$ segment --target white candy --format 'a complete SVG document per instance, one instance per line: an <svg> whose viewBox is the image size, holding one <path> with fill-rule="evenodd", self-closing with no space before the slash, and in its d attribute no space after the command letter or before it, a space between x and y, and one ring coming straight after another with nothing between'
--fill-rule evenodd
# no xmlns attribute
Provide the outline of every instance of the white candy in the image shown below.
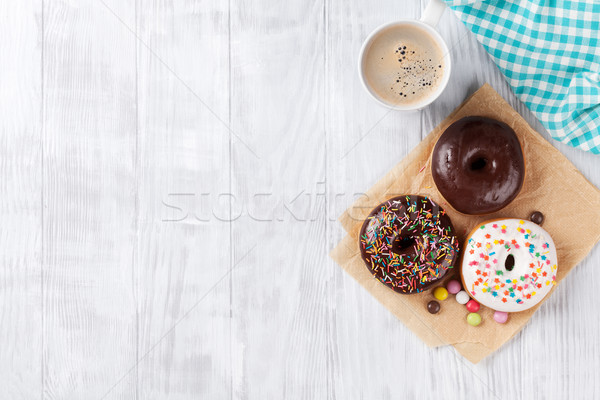
<svg viewBox="0 0 600 400"><path fill-rule="evenodd" d="M456 294L456 301L460 304L465 304L470 300L470 296L468 295L466 291L462 290Z"/></svg>

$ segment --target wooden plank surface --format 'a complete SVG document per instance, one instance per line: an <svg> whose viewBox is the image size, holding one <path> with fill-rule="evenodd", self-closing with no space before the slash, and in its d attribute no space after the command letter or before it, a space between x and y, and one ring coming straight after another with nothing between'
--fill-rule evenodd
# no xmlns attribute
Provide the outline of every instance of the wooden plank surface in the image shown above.
<svg viewBox="0 0 600 400"><path fill-rule="evenodd" d="M21 399L197 399L325 398L330 399L458 398L534 399L599 398L600 344L596 339L600 323L594 316L600 257L598 248L565 280L522 332L485 361L473 367L450 348L428 349L326 256L344 235L336 218L464 99L487 81L546 138L546 132L516 97L477 40L448 9L438 25L451 50L454 70L446 92L430 107L415 113L388 112L369 99L357 80L357 55L363 40L378 25L399 18L418 18L427 0L330 1L110 0L5 1L0 1L0 176L2 225L0 229L0 381L4 397ZM595 186L600 186L599 157L553 142Z"/></svg>
<svg viewBox="0 0 600 400"><path fill-rule="evenodd" d="M43 181L43 307L44 319L43 342L43 398L52 399L99 398L118 379L121 372L135 363L137 338L136 311L133 261L136 218L135 209L136 78L135 41L99 1L90 0L75 3L68 1L53 1L44 3L44 78ZM136 396L136 379L128 379L112 392L112 399L130 399ZM115 1L107 4L132 22L135 14L133 4Z"/></svg>
<svg viewBox="0 0 600 400"><path fill-rule="evenodd" d="M13 399L28 399L39 398L42 391L42 242L42 154L40 145L42 133L42 17L38 1L20 1L16 2L0 2L0 90L0 219L0 331L0 386L3 393Z"/></svg>
<svg viewBox="0 0 600 400"><path fill-rule="evenodd" d="M194 398L231 399L230 370L230 291L227 273L230 267L229 197L218 198L220 193L228 193L230 172L228 119L229 113L228 4L220 0L193 2L139 0L138 5L138 105L139 123L137 176L138 180L138 231L136 244L139 326L138 356L141 360L138 367L139 399L183 399Z"/></svg>
<svg viewBox="0 0 600 400"><path fill-rule="evenodd" d="M323 115L324 81L324 3L320 0L290 2L271 0L262 2L231 2L231 126L248 145L232 141L232 190L243 204L242 215L233 222L232 243L234 262L251 250L247 257L231 274L232 306L232 381L235 398L324 398L327 394L331 366L326 356L328 303L323 260L327 257L325 234L325 205L326 153Z"/></svg>

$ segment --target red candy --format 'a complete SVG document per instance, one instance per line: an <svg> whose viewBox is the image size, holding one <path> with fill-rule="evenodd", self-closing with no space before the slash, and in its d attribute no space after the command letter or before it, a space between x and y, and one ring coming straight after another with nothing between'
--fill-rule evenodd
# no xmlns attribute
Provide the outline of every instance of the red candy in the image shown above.
<svg viewBox="0 0 600 400"><path fill-rule="evenodd" d="M476 301L472 299L466 303L466 307L468 311L472 313L476 313L480 308L480 304Z"/></svg>

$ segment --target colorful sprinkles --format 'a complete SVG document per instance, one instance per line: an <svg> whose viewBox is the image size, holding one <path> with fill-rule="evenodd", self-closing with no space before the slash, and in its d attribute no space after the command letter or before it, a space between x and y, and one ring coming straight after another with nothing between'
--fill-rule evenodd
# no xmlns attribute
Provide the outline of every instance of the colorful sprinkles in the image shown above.
<svg viewBox="0 0 600 400"><path fill-rule="evenodd" d="M448 269L453 268L459 253L459 244L454 229L446 212L429 198L415 195L397 197L389 200L376 207L366 219L360 233L360 245L362 256L371 273L382 283L400 293L417 293L426 289L445 275Z"/></svg>

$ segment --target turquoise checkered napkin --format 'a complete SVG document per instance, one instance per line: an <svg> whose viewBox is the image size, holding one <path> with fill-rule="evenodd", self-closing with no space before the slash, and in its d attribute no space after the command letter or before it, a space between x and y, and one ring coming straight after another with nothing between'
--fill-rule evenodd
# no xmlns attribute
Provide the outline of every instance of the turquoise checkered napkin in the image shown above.
<svg viewBox="0 0 600 400"><path fill-rule="evenodd" d="M530 109L547 129L553 138L567 144L600 155L600 0L580 1L532 1L528 0L496 1L475 1L445 0L450 7L476 36L504 74L516 94Z"/></svg>

